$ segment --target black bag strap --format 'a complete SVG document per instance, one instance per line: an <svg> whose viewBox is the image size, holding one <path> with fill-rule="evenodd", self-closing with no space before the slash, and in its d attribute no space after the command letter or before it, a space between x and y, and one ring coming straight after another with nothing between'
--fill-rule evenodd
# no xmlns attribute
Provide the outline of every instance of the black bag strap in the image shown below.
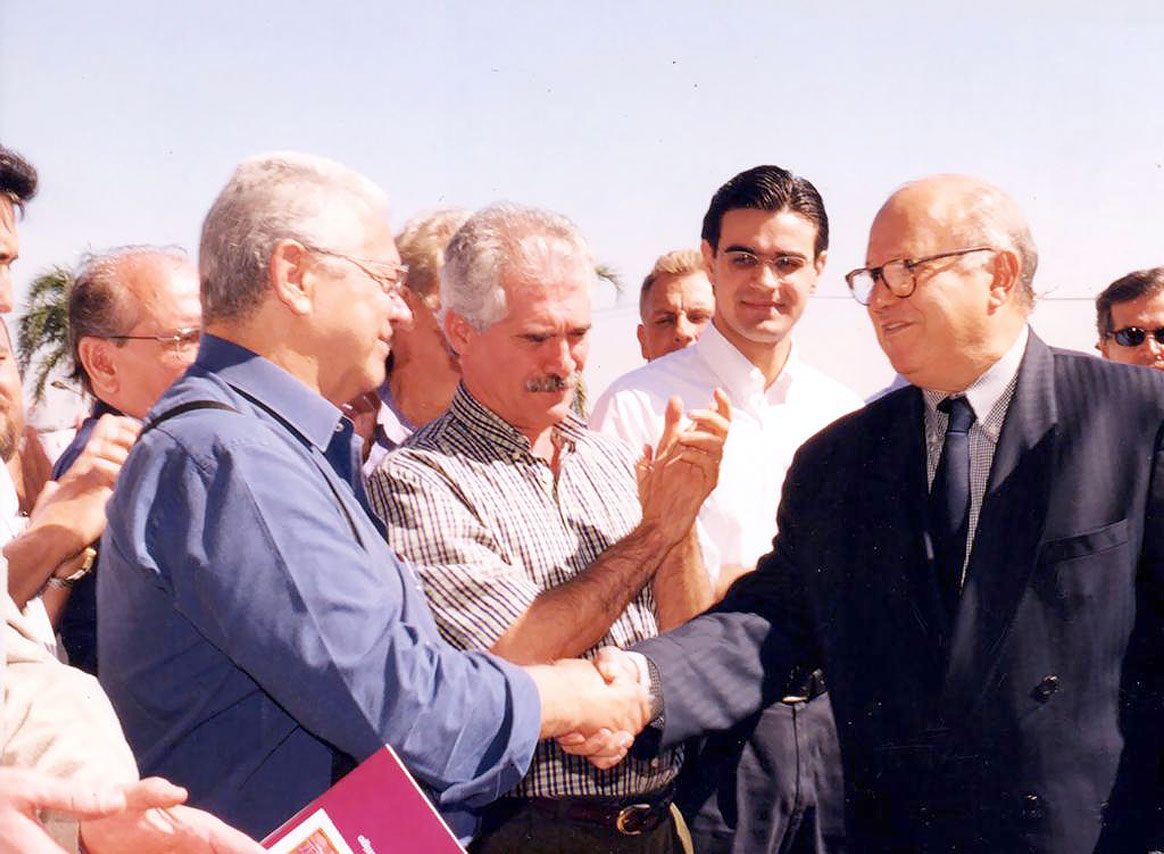
<svg viewBox="0 0 1164 854"><path fill-rule="evenodd" d="M242 414L235 407L219 401L211 400L193 400L176 406L160 414L148 422L140 432L139 438L166 421L190 411L208 409L227 411ZM350 512L328 474L313 456L312 460L323 477L357 542L364 546L363 538ZM265 411L280 423L285 429L298 433L297 429L278 413L259 399L232 385L232 389L253 404Z"/></svg>
<svg viewBox="0 0 1164 854"><path fill-rule="evenodd" d="M229 411L238 414L238 410L228 404L212 400L192 400L174 407L160 414L144 425L139 434L139 438L157 427L169 419L193 410L210 409Z"/></svg>
<svg viewBox="0 0 1164 854"><path fill-rule="evenodd" d="M212 400L192 400L174 407L151 419L140 431L139 438L168 420L188 412L198 410L219 410L242 414L234 407L223 402ZM358 764L354 758L340 750L329 745L332 752L332 765L331 769L332 785L337 782ZM325 480L357 540L362 543L358 530L344 502L328 476L320 467ZM250 395L246 394L235 388L245 398L264 409L286 427L293 429L285 420L267 406Z"/></svg>

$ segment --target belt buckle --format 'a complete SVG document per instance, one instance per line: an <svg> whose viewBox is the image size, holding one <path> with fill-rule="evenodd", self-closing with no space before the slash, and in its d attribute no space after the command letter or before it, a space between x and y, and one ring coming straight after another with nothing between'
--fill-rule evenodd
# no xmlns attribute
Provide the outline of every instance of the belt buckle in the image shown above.
<svg viewBox="0 0 1164 854"><path fill-rule="evenodd" d="M624 835L631 836L641 835L645 829L645 821L651 815L652 809L651 804L637 803L623 807L619 812L616 819L615 826L618 832Z"/></svg>
<svg viewBox="0 0 1164 854"><path fill-rule="evenodd" d="M785 695L781 700L781 703L788 705L793 705L808 702L809 697L807 696L796 694Z"/></svg>

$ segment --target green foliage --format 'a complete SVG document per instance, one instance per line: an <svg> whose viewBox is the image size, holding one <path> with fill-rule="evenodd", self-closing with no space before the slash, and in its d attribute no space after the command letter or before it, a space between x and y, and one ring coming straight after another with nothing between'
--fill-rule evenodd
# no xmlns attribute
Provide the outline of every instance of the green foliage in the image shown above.
<svg viewBox="0 0 1164 854"><path fill-rule="evenodd" d="M45 388L55 369L72 367L68 344L68 299L73 280L71 270L57 266L35 278L30 288L25 312L20 319L17 340L17 359L27 382L29 367L35 365L31 395L37 403L43 402Z"/></svg>

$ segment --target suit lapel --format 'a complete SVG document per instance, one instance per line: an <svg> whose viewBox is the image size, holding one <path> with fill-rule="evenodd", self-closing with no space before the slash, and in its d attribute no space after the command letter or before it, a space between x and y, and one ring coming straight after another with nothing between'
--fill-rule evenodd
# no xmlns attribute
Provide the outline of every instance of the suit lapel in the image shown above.
<svg viewBox="0 0 1164 854"><path fill-rule="evenodd" d="M1019 371L1015 392L1002 427L989 478L954 627L942 707L945 723L952 724L969 713L979 699L1035 567L1035 554L1044 528L1052 475L1057 415L1054 391L1053 358L1049 348L1031 332Z"/></svg>
<svg viewBox="0 0 1164 854"><path fill-rule="evenodd" d="M918 649L932 651L938 679L944 664L942 651L949 628L939 589L926 557L924 537L927 500L926 457L922 393L915 386L895 393L884 416L867 437L870 444L866 459L900 462L875 466L869 471L866 536L862 549L865 555L876 556L875 566L892 568L899 574L875 580L890 596L900 611L898 625L915 627L919 633Z"/></svg>

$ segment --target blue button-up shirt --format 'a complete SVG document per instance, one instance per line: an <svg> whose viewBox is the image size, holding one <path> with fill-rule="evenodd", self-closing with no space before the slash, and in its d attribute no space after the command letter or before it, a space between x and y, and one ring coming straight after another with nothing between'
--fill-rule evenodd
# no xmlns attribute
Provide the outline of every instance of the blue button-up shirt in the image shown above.
<svg viewBox="0 0 1164 854"><path fill-rule="evenodd" d="M226 340L204 335L196 364L157 403L153 416L192 400L219 401L238 410L197 409L169 419L144 435L128 457L109 507L98 588L100 673L144 774L159 774L189 788L191 804L210 810L254 836L263 836L330 785L336 751L361 760L388 742L423 783L462 839L474 829L470 808L486 804L517 784L527 768L541 728L536 686L523 671L489 654L460 652L442 642L413 569L394 555L368 511L360 477L358 441L339 410L276 365Z"/></svg>

